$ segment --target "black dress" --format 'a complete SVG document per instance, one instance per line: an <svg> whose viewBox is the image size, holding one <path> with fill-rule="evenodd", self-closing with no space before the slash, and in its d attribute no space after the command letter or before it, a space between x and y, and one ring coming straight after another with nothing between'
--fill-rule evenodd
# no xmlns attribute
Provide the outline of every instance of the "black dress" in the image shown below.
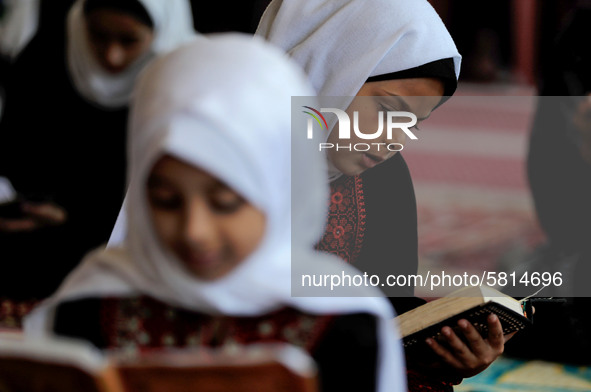
<svg viewBox="0 0 591 392"><path fill-rule="evenodd" d="M371 275L378 275L381 282L385 283L388 275L415 275L418 270L418 244L416 200L411 176L402 154L398 153L389 160L357 176L342 176L331 182L331 196L329 214L324 234L316 249L335 254L361 271ZM412 359L408 358L407 379L410 391L452 391L452 385L460 383L462 379L452 374L436 374L431 370L420 368ZM379 287L389 299L397 314L401 314L425 303L423 299L414 296L414 289L413 285L399 286L380 285Z"/></svg>
<svg viewBox="0 0 591 392"><path fill-rule="evenodd" d="M265 9L272 0L246 0L231 3L210 1L205 8L203 1L194 0L190 0L195 30L201 33L212 33L234 31L250 34L254 34L258 25L260 19Z"/></svg>
<svg viewBox="0 0 591 392"><path fill-rule="evenodd" d="M68 216L66 224L30 232L0 234L3 268L0 277L0 297L20 300L41 299L50 295L87 252L108 240L124 197L126 168L125 151L127 108L108 110L98 107L82 98L74 88L70 80L66 65L64 20L67 7L57 7L57 2L51 11L62 10L58 17L40 25L39 32L17 58L11 69L11 77L6 86L6 106L0 125L0 176L8 176L17 191L32 200L50 200L66 209ZM43 2L46 7L53 2Z"/></svg>
<svg viewBox="0 0 591 392"><path fill-rule="evenodd" d="M290 307L283 307L262 316L243 317L213 316L170 306L150 297L87 299L64 303L57 307L54 330L59 335L84 339L101 348L121 348L141 350L164 347L217 347L234 344L271 343L289 343L304 349L312 356L318 365L322 391L376 391L376 367L378 355L377 322L372 315L362 313L346 315L317 315L306 313Z"/></svg>
<svg viewBox="0 0 591 392"><path fill-rule="evenodd" d="M382 283L386 282L387 275L417 274L418 264L417 212L413 185L408 168L400 152L392 158L359 176L341 176L331 183L331 199L328 219L324 235L317 246L318 249L335 254L369 275L378 275ZM379 286L390 299L398 315L425 302L414 296L414 286Z"/></svg>

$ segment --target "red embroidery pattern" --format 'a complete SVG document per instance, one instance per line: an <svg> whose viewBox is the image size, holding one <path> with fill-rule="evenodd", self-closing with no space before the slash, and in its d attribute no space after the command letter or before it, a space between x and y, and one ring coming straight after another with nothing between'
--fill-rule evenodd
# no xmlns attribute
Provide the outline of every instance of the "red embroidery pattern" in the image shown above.
<svg viewBox="0 0 591 392"><path fill-rule="evenodd" d="M112 298L104 299L101 305L101 327L109 348L123 348L135 351L144 351L159 347L194 347L201 346L212 347L227 346L263 342L269 343L282 342L293 344L312 352L331 323L333 317L306 314L291 308L284 308L260 317L215 317L182 309L174 308L152 298L143 297L130 299L118 299Z"/></svg>
<svg viewBox="0 0 591 392"><path fill-rule="evenodd" d="M16 301L8 299L0 299L0 328L17 329L22 329L22 320L33 308L39 301L35 300L20 301Z"/></svg>
<svg viewBox="0 0 591 392"><path fill-rule="evenodd" d="M343 176L331 183L331 197L328 218L325 232L321 240L316 247L319 250L334 254L340 257L347 262L354 263L360 252L362 247L366 226L366 216L363 189L363 184L361 176Z"/></svg>

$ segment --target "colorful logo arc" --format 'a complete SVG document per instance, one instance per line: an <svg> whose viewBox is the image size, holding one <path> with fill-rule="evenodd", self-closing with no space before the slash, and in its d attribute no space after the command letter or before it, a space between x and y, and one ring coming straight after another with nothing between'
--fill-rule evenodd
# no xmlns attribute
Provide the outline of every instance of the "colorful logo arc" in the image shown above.
<svg viewBox="0 0 591 392"><path fill-rule="evenodd" d="M307 106L302 106L314 112L316 114L311 113L307 111L303 111L303 113L305 113L313 117L319 124L322 130L323 126L322 123L321 123L319 118L316 116L319 116L322 120L327 130L328 128L327 122L322 114L317 110L311 107Z"/></svg>

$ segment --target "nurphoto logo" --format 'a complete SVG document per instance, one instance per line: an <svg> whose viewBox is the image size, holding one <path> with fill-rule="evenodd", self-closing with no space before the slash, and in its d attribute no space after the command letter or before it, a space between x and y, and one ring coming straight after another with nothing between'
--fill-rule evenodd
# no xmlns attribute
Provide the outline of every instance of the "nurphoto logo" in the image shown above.
<svg viewBox="0 0 591 392"><path fill-rule="evenodd" d="M378 112L378 127L375 132L367 133L360 130L359 123L359 115L357 111L353 111L353 133L358 139L367 140L373 140L381 138L386 127L386 133L387 139L393 139L393 129L400 129L412 140L418 139L410 129L416 125L417 121L416 115L410 112L404 111L394 111ZM351 121L349 116L345 111L335 108L323 108L317 110L309 106L303 106L306 110L302 112L310 116L307 123L307 138L312 140L314 133L314 125L315 121L319 125L321 130L325 129L328 133L328 124L323 113L333 113L337 118L339 136L339 140L347 140L351 139ZM389 151L402 151L403 145L399 143L354 143L344 144L323 142L319 144L319 151L330 149L343 150L368 151L373 147L377 147L378 152L382 146ZM384 128L384 118L386 118L386 125Z"/></svg>

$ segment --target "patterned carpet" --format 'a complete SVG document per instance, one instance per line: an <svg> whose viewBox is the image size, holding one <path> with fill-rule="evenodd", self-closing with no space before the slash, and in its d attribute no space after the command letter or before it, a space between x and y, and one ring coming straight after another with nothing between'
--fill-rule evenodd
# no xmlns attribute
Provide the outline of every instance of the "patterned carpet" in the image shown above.
<svg viewBox="0 0 591 392"><path fill-rule="evenodd" d="M456 95L432 114L431 118L422 123L418 132L419 140L407 142L404 153L415 184L418 205L420 273L444 271L451 273L498 271L519 263L525 255L544 239L534 215L525 172L525 161L530 120L535 103L532 89L512 86L496 87L473 85L461 85ZM417 290L418 295L429 296L429 292Z"/></svg>

